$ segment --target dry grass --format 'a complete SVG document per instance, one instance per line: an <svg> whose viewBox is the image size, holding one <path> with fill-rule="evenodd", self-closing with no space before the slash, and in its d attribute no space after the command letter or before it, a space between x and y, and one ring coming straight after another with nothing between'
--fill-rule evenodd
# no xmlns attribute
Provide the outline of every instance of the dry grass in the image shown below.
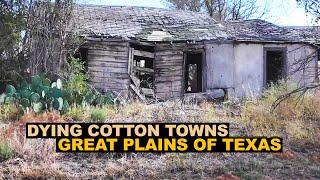
<svg viewBox="0 0 320 180"><path fill-rule="evenodd" d="M304 95L298 94L292 96L283 101L274 111L271 111L272 104L278 96L295 89L293 85L280 84L271 88L264 93L264 98L251 101L245 103L242 109L242 114L241 119L246 125L249 134L257 136L281 136L285 138L286 142L290 143L293 141L299 141L303 140L304 143L311 143L315 145L319 144L318 142L320 131L319 126L320 112L320 98L319 94L312 92L305 93Z"/></svg>
<svg viewBox="0 0 320 180"><path fill-rule="evenodd" d="M83 107L82 106L78 107L71 107L64 116L65 119L71 121L88 121L95 118L96 114L104 114L100 116L103 118L98 117L99 121L103 121L107 119L113 118L116 113L117 110L116 107L109 106L95 107L87 106Z"/></svg>
<svg viewBox="0 0 320 180"><path fill-rule="evenodd" d="M83 120L89 120L92 110L98 108L89 107L79 110L75 109L70 110L69 114L62 116L54 112L47 112L41 115L29 114L24 115L19 122L12 123L7 127L2 129L0 141L5 140L10 142L10 146L14 151L14 156L10 159L0 163L0 178L6 179L27 178L89 179L99 179L114 178L126 179L130 178L165 179L236 179L320 179L320 144L318 140L320 136L320 105L320 95L306 94L303 101L297 104L296 97L292 97L283 102L276 111L270 112L271 104L279 94L289 91L291 87L282 85L272 88L264 93L264 98L259 99L235 100L222 103L203 102L199 104L186 104L179 100L149 105L145 105L138 102L123 106L115 107L105 106L97 109L106 111L106 117L105 122L231 122L231 135L260 136L280 136L284 138L284 152L275 154L215 153L167 153L163 154L139 153L100 153L96 154L86 153L62 154L54 153L54 142L50 140L26 140L24 136L25 132L23 128L24 123L30 121L41 122L45 120L52 122Z"/></svg>

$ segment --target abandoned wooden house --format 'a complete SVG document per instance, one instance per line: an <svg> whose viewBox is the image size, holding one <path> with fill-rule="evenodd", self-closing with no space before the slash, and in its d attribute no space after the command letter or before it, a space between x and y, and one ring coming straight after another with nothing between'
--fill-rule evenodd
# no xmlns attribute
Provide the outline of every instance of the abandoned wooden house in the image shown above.
<svg viewBox="0 0 320 180"><path fill-rule="evenodd" d="M110 90L127 95L131 90L143 99L147 96L165 100L171 98L182 97L195 94L200 94L208 98L212 98L224 96L243 96L261 93L268 83L287 77L300 84L312 81L317 77L318 55L315 48L312 44L316 38L313 33L303 35L304 31L292 28L280 27L262 20L253 20L229 22L224 25L219 24L206 14L186 11L155 8L130 7L90 6L78 6L74 12L74 30L86 39L79 51L82 57L86 60L90 77L90 82L93 86L102 91ZM307 58L311 59L302 66L297 61Z"/></svg>

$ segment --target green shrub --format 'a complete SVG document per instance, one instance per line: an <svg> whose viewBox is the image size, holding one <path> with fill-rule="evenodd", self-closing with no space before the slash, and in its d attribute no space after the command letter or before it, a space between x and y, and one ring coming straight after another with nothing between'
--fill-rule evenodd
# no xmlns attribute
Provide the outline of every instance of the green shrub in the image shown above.
<svg viewBox="0 0 320 180"><path fill-rule="evenodd" d="M68 119L71 119L77 121L87 120L89 118L90 112L88 116L88 112L85 108L81 107L72 107L66 112L65 116L66 115Z"/></svg>
<svg viewBox="0 0 320 180"><path fill-rule="evenodd" d="M10 103L6 103L8 104L1 104L0 107L0 121L3 122L14 121L19 119L19 118L22 114L21 110L14 104Z"/></svg>
<svg viewBox="0 0 320 180"><path fill-rule="evenodd" d="M9 145L10 144L6 141L3 141L0 145L0 162L3 161L4 161L12 157L13 155L13 151Z"/></svg>
<svg viewBox="0 0 320 180"><path fill-rule="evenodd" d="M107 116L107 114L105 110L100 108L96 108L92 110L91 113L91 119L94 121L98 121L100 122L106 120Z"/></svg>
<svg viewBox="0 0 320 180"><path fill-rule="evenodd" d="M78 104L82 103L83 97L92 91L87 83L88 78L87 74L84 73L85 71L84 63L78 59L72 57L72 58L69 59L68 64L60 73L60 74L65 80L65 89L69 91L76 104Z"/></svg>
<svg viewBox="0 0 320 180"><path fill-rule="evenodd" d="M88 78L89 78L87 74L85 72L85 68L84 64L85 63L80 60L75 58L71 58L70 60L69 58L68 66L64 69L62 70L61 75L65 80L65 88L69 93L70 91L70 96L73 100L73 103L76 104L99 106L106 105L113 105L115 102L115 95L114 93L110 91L108 92L104 95L102 95L92 88L91 87L87 82Z"/></svg>

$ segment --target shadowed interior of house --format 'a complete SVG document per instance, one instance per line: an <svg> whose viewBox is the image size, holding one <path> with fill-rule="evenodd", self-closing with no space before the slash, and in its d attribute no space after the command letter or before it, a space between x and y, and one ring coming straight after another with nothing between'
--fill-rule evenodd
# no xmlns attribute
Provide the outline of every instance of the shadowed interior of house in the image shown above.
<svg viewBox="0 0 320 180"><path fill-rule="evenodd" d="M196 52L198 53L190 52L189 54L189 51L186 55L185 64L185 92L188 93L195 93L202 92L202 53Z"/></svg>
<svg viewBox="0 0 320 180"><path fill-rule="evenodd" d="M266 54L266 84L269 85L271 84L269 83L274 83L281 79L285 76L285 66L284 51L280 50L276 50L274 51L267 51Z"/></svg>
<svg viewBox="0 0 320 180"><path fill-rule="evenodd" d="M78 59L83 63L84 67L85 68L83 72L87 72L88 70L88 49L86 48L79 48L73 56L73 57Z"/></svg>

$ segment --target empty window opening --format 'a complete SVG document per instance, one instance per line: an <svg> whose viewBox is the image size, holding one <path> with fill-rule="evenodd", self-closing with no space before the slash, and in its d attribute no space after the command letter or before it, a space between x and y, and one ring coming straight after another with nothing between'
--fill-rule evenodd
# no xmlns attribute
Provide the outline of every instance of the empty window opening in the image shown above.
<svg viewBox="0 0 320 180"><path fill-rule="evenodd" d="M140 81L140 87L142 88L146 88L153 89L154 85L154 75L153 64L153 60L148 58L138 56L134 56L134 74Z"/></svg>
<svg viewBox="0 0 320 180"><path fill-rule="evenodd" d="M128 68L128 72L131 78L131 84L130 86L138 96L142 99L144 99L144 97L153 97L154 95L154 61L154 47L152 46L145 45L132 43L130 46L129 64Z"/></svg>
<svg viewBox="0 0 320 180"><path fill-rule="evenodd" d="M271 83L275 83L279 80L285 77L286 73L285 66L285 52L282 50L270 50L266 51L266 84L268 85Z"/></svg>
<svg viewBox="0 0 320 180"><path fill-rule="evenodd" d="M185 92L188 93L193 93L202 92L202 53L188 53L186 54L185 65Z"/></svg>

